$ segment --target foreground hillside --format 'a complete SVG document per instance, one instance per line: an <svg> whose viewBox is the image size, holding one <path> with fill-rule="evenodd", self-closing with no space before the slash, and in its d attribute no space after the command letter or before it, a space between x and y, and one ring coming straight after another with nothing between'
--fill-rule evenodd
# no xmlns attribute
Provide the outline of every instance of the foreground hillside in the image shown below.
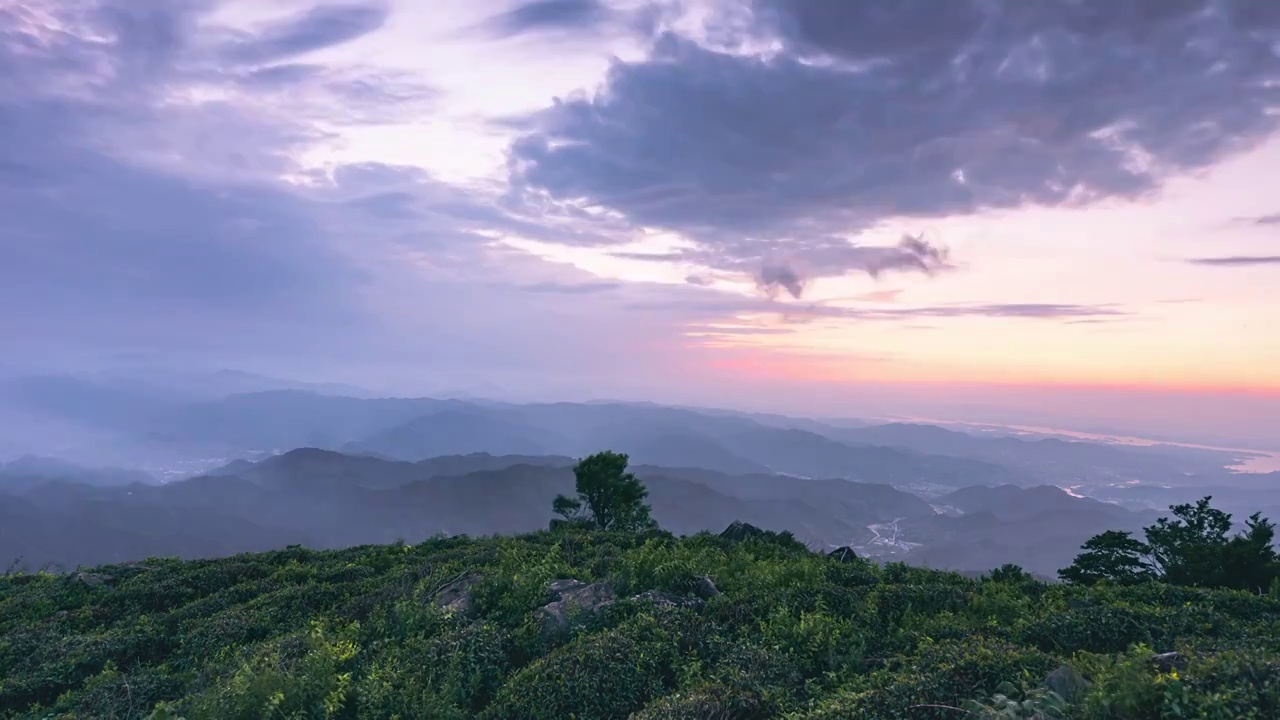
<svg viewBox="0 0 1280 720"><path fill-rule="evenodd" d="M1010 569L985 580L810 552L790 538L735 524L723 536L595 533L569 529L501 539L438 538L418 545L367 546L337 551L287 550L204 561L150 560L67 575L31 574L0 578L0 717L167 718L675 718L902 718L1033 717L982 710L999 688L1042 709L1044 717L1115 718L1274 718L1280 715L1280 599L1152 584L1110 589L1040 584ZM1038 686L1045 680L1072 704L1062 712Z"/></svg>

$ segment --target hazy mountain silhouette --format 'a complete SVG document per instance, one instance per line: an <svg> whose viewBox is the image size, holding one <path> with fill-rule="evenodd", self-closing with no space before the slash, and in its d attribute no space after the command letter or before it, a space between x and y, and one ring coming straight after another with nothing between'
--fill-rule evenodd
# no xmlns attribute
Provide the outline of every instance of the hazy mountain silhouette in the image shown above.
<svg viewBox="0 0 1280 720"><path fill-rule="evenodd" d="M0 489L24 489L49 481L64 481L93 486L123 486L136 483L147 484L156 483L155 478L143 471L119 468L90 468L58 459L28 455L0 464Z"/></svg>
<svg viewBox="0 0 1280 720"><path fill-rule="evenodd" d="M486 408L467 407L443 410L419 417L376 434L363 440L347 443L343 447L343 451L367 453L393 459L414 461L437 456L486 452L502 455L517 454L531 455L556 453L566 447L567 441L553 432L511 417L503 412Z"/></svg>
<svg viewBox="0 0 1280 720"><path fill-rule="evenodd" d="M1203 476L1219 479L1225 475L1222 467L1229 459L1229 454L1173 446L1125 447L1101 443L1036 437L982 437L925 424L895 423L855 428L828 429L827 434L846 443L897 447L924 453L976 459L1003 465L1046 482L1069 484L1137 479L1149 482L1188 482L1188 477Z"/></svg>
<svg viewBox="0 0 1280 720"><path fill-rule="evenodd" d="M415 542L437 533L482 535L517 533L545 527L552 518L551 499L574 488L570 458L478 455L433 458L416 464L304 447L257 463L235 462L209 475L161 485L93 486L75 482L51 481L6 492L0 558L21 556L33 566L53 561L66 566L141 559L151 555L201 557L299 543L321 548L405 540ZM808 479L766 474L731 475L704 469L635 465L634 470L649 488L654 517L667 529L680 534L719 529L738 519L769 530L789 530L808 543L822 547L866 542L876 534L869 528L897 522L904 542L896 546L869 545L860 552L894 558L905 552L915 561L962 569L985 569L1007 562L1019 562L1029 569L1052 574L1062 559L1098 529L1134 526L1139 515L1105 503L1079 499L1052 488L967 488L944 498L965 516L939 516L930 502L889 485L834 479Z"/></svg>

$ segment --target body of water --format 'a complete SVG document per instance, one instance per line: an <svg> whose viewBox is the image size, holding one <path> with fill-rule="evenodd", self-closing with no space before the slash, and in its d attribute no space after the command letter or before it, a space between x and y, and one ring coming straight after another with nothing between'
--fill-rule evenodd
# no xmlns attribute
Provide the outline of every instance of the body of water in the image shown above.
<svg viewBox="0 0 1280 720"><path fill-rule="evenodd" d="M957 426L976 429L986 429L1012 431L1016 434L1039 435L1056 435L1094 442L1139 447L1172 446L1238 455L1240 462L1233 465L1223 465L1228 469L1244 473L1259 473L1280 472L1280 453L1244 448L1235 448L1158 440L1129 436L1100 434L1037 426L1003 425L923 418L889 419L893 422L910 422Z"/></svg>

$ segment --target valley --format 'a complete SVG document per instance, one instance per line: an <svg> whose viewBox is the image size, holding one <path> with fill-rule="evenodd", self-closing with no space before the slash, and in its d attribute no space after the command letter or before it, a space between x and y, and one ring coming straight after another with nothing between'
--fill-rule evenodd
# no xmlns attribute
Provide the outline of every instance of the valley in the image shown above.
<svg viewBox="0 0 1280 720"><path fill-rule="evenodd" d="M130 455L69 452L86 464L27 456L0 465L7 531L0 531L0 557L37 568L138 560L149 555L203 557L296 544L324 548L462 534L477 536L528 532L547 526L550 499L571 484L574 459L605 448L627 453L651 492L655 518L679 535L714 530L738 519L770 530L789 531L815 549L849 545L865 556L976 573L1011 561L1050 578L1088 537L1103 529L1137 531L1168 506L1209 492L1230 511L1279 509L1267 475L1234 473L1222 467L1223 457L1203 450L1166 446L1135 447L1040 436L973 434L926 424L841 422L629 403L500 403L424 398L372 398L323 394L308 390L271 390L184 401L129 396L127 416L94 406L97 396L121 403L121 394L69 380L21 384L23 409L98 432L112 431Z"/></svg>

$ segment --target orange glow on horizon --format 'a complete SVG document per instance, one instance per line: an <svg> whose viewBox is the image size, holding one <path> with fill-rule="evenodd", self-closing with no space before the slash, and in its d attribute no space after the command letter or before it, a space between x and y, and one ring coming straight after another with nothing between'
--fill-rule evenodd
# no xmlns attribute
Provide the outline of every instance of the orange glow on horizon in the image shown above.
<svg viewBox="0 0 1280 720"><path fill-rule="evenodd" d="M823 354L736 347L730 354L711 358L708 363L714 369L728 372L741 378L815 385L843 385L872 382L900 385L968 385L1092 390L1147 391L1199 394L1231 394L1252 397L1280 397L1280 377L1270 378L1263 377L1251 382L1241 382L1239 378L1178 376L1171 373L1163 376L1154 373L1143 376L1095 373L1072 373L1036 367L1021 368L1016 372L1007 372L997 368L934 364L904 359L834 354Z"/></svg>

